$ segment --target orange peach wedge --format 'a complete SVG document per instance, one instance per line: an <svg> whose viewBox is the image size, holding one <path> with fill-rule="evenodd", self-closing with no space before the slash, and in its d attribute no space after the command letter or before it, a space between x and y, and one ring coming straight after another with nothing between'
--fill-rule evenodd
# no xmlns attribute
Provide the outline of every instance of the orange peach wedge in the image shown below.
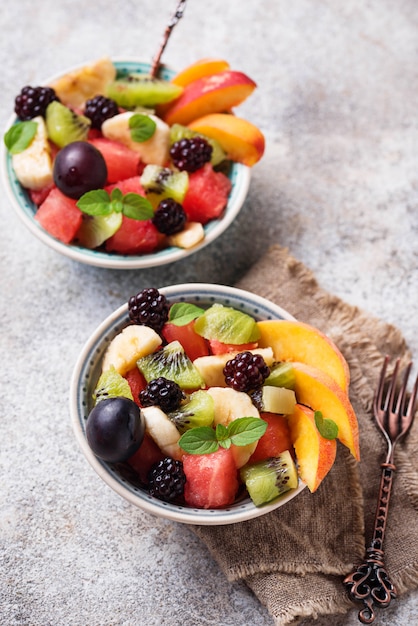
<svg viewBox="0 0 418 626"><path fill-rule="evenodd" d="M273 348L274 356L276 361L297 361L313 366L323 371L336 381L339 386L346 392L348 388L350 375L347 363L340 351L333 341L319 330L307 324L298 321L280 320L259 321L258 325L261 335L259 342L260 347L269 346Z"/></svg>
<svg viewBox="0 0 418 626"><path fill-rule="evenodd" d="M185 87L194 81L198 79L230 69L229 63L225 60L218 58L203 58L188 66L173 77L170 82L180 86Z"/></svg>
<svg viewBox="0 0 418 626"><path fill-rule="evenodd" d="M338 428L338 440L348 448L356 460L360 459L358 422L347 393L342 390L332 378L323 371L315 367L303 363L293 362L292 364L295 376L295 390L297 402L307 406L316 411L321 411L323 418L333 420Z"/></svg>
<svg viewBox="0 0 418 626"><path fill-rule="evenodd" d="M326 475L327 475L334 463L336 456L337 445L336 440L325 439L319 432L316 426L314 416L314 412L311 408L301 405L296 405L294 412L287 417L290 430L290 434L298 462L298 472L301 479L308 487L311 492L315 492Z"/></svg>
<svg viewBox="0 0 418 626"><path fill-rule="evenodd" d="M162 114L164 121L170 126L176 123L187 125L195 119L207 114L228 110L244 101L253 91L256 86L255 82L243 73L237 71L227 70L213 75L203 77L192 82L185 87L183 93L172 103L163 109Z"/></svg>
<svg viewBox="0 0 418 626"><path fill-rule="evenodd" d="M265 139L263 133L254 125L246 120L231 114L223 113L212 113L192 121L188 126L193 130L203 134L218 141L230 159L250 167L259 161L264 154L265 146Z"/></svg>

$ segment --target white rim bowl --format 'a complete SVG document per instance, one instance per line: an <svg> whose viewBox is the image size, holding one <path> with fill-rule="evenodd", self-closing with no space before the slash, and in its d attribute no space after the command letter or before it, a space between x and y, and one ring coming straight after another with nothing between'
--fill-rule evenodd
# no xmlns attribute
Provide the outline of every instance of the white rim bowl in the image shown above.
<svg viewBox="0 0 418 626"><path fill-rule="evenodd" d="M87 443L85 429L87 418L92 405L91 396L100 374L103 355L110 342L129 322L127 303L120 307L104 320L85 343L74 368L70 390L70 407L73 430L77 441L88 462L96 472L113 490L132 504L149 513L177 522L201 525L218 525L235 523L261 516L286 504L301 492L305 486L301 481L296 489L284 494L272 503L257 508L249 498L223 509L211 509L205 510L164 502L150 496L145 490L131 484L114 465L104 462L95 456ZM295 319L280 307L265 299L240 289L219 285L196 283L175 285L159 289L167 298L170 303L181 301L193 303L203 307L209 306L215 302L236 308L254 316L257 320L268 319Z"/></svg>
<svg viewBox="0 0 418 626"><path fill-rule="evenodd" d="M57 252L79 262L99 267L113 269L140 269L154 267L174 262L187 257L204 248L220 236L229 226L237 216L247 196L250 182L251 172L250 168L238 163L233 163L229 175L232 185L227 206L220 218L211 221L204 226L205 236L203 241L191 249L183 249L176 247L169 247L151 254L137 255L121 255L93 250L70 244L66 244L56 239L41 227L34 218L36 207L20 184L17 180L13 170L11 157L2 140L1 145L0 167L3 183L12 206L16 213L26 226L37 238ZM118 71L146 73L150 68L150 64L134 59L111 59ZM44 81L44 84L49 84L61 75L83 66L83 63L67 70ZM173 70L163 65L161 72L161 76L168 79L174 75ZM16 121L16 116L12 115L6 124L5 133Z"/></svg>

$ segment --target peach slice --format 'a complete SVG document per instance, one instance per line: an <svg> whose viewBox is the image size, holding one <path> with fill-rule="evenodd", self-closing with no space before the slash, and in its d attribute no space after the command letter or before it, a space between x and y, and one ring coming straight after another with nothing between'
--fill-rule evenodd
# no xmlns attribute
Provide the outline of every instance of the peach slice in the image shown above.
<svg viewBox="0 0 418 626"><path fill-rule="evenodd" d="M210 113L222 112L240 104L251 94L256 87L256 83L242 72L228 70L212 75L203 77L194 81L185 87L183 93L172 103L160 112L165 122L170 126L176 123L187 125L192 121L197 118Z"/></svg>
<svg viewBox="0 0 418 626"><path fill-rule="evenodd" d="M317 368L300 362L292 362L295 375L295 391L298 404L306 405L316 411L321 411L324 419L331 419L338 425L338 440L348 448L356 460L360 460L359 439L359 432L357 418L348 396L327 373Z"/></svg>
<svg viewBox="0 0 418 626"><path fill-rule="evenodd" d="M180 86L185 87L195 80L230 69L229 63L225 60L218 58L203 58L188 66L173 77L170 82Z"/></svg>
<svg viewBox="0 0 418 626"><path fill-rule="evenodd" d="M231 114L225 113L213 113L204 116L192 121L188 126L193 130L203 134L218 141L221 146L225 151L230 159L250 167L259 161L264 154L265 146L265 137L258 127L246 120Z"/></svg>
<svg viewBox="0 0 418 626"><path fill-rule="evenodd" d="M332 340L319 330L305 323L287 320L268 320L257 323L261 334L259 341L259 347L272 346L276 361L293 361L302 362L315 367L323 371L336 381L343 391L347 391L350 377L349 369L345 358Z"/></svg>
<svg viewBox="0 0 418 626"><path fill-rule="evenodd" d="M301 405L296 405L293 414L287 417L290 430L290 434L298 462L298 472L301 479L308 487L311 492L315 492L326 475L327 475L334 463L336 456L337 445L336 440L325 439L319 432L315 424L314 412L311 408Z"/></svg>

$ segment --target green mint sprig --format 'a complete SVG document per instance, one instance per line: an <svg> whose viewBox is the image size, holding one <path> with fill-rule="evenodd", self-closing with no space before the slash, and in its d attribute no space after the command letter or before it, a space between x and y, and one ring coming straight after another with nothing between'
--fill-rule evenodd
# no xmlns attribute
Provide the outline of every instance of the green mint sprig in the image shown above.
<svg viewBox="0 0 418 626"><path fill-rule="evenodd" d="M323 418L322 411L315 411L314 414L315 424L319 432L325 439L332 440L337 438L338 434L338 425L332 420L327 418Z"/></svg>
<svg viewBox="0 0 418 626"><path fill-rule="evenodd" d="M263 420L259 418L249 417L242 417L231 421L226 427L222 424L217 424L216 429L209 427L197 427L186 431L179 439L179 445L186 453L193 454L207 454L215 452L221 447L227 449L233 444L237 446L244 446L258 441L265 432L268 424Z"/></svg>
<svg viewBox="0 0 418 626"><path fill-rule="evenodd" d="M156 122L148 115L138 113L133 115L129 119L129 126L131 133L131 137L133 141L140 143L144 142L151 138L154 134L156 129Z"/></svg>
<svg viewBox="0 0 418 626"><path fill-rule="evenodd" d="M38 125L37 122L31 121L22 121L11 126L5 134L4 137L4 142L8 151L12 154L17 154L22 152L27 148L28 148L36 134Z"/></svg>
<svg viewBox="0 0 418 626"><path fill-rule="evenodd" d="M77 207L83 212L92 216L105 215L109 215L114 212L122 214L129 218L141 221L151 219L154 214L153 208L150 202L145 198L138 194L132 192L123 195L119 188L114 188L110 195L105 189L93 190L83 194L77 202Z"/></svg>
<svg viewBox="0 0 418 626"><path fill-rule="evenodd" d="M169 322L170 322L177 326L182 326L186 325L195 319L199 317L204 313L204 309L201 308L193 304L184 302L185 303L174 303L171 307L169 313Z"/></svg>

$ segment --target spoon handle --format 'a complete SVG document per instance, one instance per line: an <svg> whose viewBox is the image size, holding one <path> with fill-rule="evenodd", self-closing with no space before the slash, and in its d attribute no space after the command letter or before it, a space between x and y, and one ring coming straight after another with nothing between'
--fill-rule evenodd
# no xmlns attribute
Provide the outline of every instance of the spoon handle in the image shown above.
<svg viewBox="0 0 418 626"><path fill-rule="evenodd" d="M164 32L162 40L159 48L157 52L152 61L150 73L152 77L156 76L158 72L162 55L167 44L169 38L174 27L182 17L185 9L186 0L180 0L175 11L169 21Z"/></svg>

